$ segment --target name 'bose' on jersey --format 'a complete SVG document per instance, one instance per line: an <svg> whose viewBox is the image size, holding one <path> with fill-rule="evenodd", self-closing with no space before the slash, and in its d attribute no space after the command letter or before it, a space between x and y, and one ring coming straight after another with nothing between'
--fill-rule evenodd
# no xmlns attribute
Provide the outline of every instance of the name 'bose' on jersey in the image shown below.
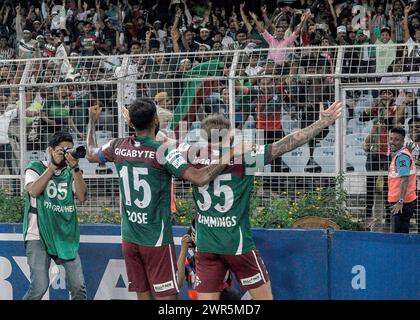
<svg viewBox="0 0 420 320"><path fill-rule="evenodd" d="M122 239L143 246L162 246L173 242L170 205L171 199L171 176L181 177L188 165L180 153L176 149L164 151L165 164L160 164L157 159L157 152L161 144L149 137L130 137L112 140L105 145L101 149L106 161L114 162L119 176L119 182L122 199L123 212L122 217Z"/></svg>

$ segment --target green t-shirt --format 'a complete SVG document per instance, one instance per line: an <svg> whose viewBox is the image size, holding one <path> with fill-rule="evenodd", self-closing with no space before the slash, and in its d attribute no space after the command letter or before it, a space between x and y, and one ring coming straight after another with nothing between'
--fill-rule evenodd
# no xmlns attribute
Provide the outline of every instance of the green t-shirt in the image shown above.
<svg viewBox="0 0 420 320"><path fill-rule="evenodd" d="M234 164L229 166L212 182L202 187L193 187L193 194L198 216L196 227L196 243L198 252L207 252L219 254L234 255L244 254L256 248L252 236L249 218L250 198L253 190L254 180L254 174L257 168L261 168L269 162L271 157L271 149L270 145L258 146L255 153L252 152L245 155L242 164ZM193 160L192 164L196 166L209 165L210 161L208 156L201 158L199 156ZM213 150L213 155L217 156L219 152ZM211 155L211 150L206 154Z"/></svg>
<svg viewBox="0 0 420 320"><path fill-rule="evenodd" d="M45 105L45 109L49 118L58 118L65 119L69 117L71 113L69 101L59 102L61 101L55 100L48 100Z"/></svg>
<svg viewBox="0 0 420 320"><path fill-rule="evenodd" d="M79 248L79 243L80 235L72 186L73 182L73 175L68 167L61 171L59 176L53 175L44 191L37 197L37 212L39 233L49 255L55 257L65 260L75 259ZM30 201L30 196L27 191L25 197L24 221L23 228L24 238L25 240L28 227L28 216L31 208ZM41 161L30 161L25 170L34 170L40 177L47 168Z"/></svg>
<svg viewBox="0 0 420 320"><path fill-rule="evenodd" d="M160 153L160 143L149 137L131 137L115 139L102 146L100 153L106 161L114 162L119 176L120 188L122 199L122 239L143 246L162 246L173 242L170 204L171 200L171 183L172 175L180 178L188 165L177 149L170 150Z"/></svg>
<svg viewBox="0 0 420 320"><path fill-rule="evenodd" d="M87 125L88 118L88 110L90 106L90 95L86 93L82 94L81 94L74 99L70 99L68 100L69 106L71 113L74 117L74 122L77 127L81 132L86 131L84 130Z"/></svg>

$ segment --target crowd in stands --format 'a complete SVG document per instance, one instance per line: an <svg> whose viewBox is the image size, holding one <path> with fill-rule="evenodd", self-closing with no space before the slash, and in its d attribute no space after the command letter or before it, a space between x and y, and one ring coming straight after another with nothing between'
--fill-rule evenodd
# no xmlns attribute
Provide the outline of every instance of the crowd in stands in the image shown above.
<svg viewBox="0 0 420 320"><path fill-rule="evenodd" d="M17 86L25 75L25 90L27 151L45 150L48 135L58 128L71 131L79 141L83 141L86 133L88 107L100 103L105 108L100 123L101 129L118 134L118 108L142 96L153 98L157 105L162 128L177 131L179 120L187 120L190 133L204 115L216 111L228 113L229 91L227 76L235 75L235 127L264 129L264 143L276 140L295 129L308 126L317 119L321 101L325 106L335 100L334 74L340 64L341 82L360 83L360 90L347 91L347 134L363 133L369 143L357 139L360 148L365 147L367 171L385 169L387 136L377 126L385 121L384 111L390 118L386 125L396 124L405 125L412 140L420 142L414 124L420 123L419 105L419 90L364 90L362 83L405 84L414 86L420 82L420 1L400 0L293 0L261 1L155 0L49 0L19 1L3 0L0 5L0 156L11 173L16 166L12 159L19 157L19 132L18 113L14 111L22 102L22 94ZM307 168L319 165L314 160L314 150L329 134L334 144L334 133L329 128L309 143ZM201 83L202 90L187 91L189 78L199 75L210 79ZM273 167L275 171L290 171L290 167L281 159ZM369 191L374 187L375 177L367 180ZM236 61L228 49L240 52ZM367 213L371 211L372 199L367 199ZM39 85L59 82L59 86ZM388 72L399 74L383 76ZM217 80L211 76L226 77ZM125 83L116 83L123 78Z"/></svg>
<svg viewBox="0 0 420 320"><path fill-rule="evenodd" d="M117 87L105 84L83 86L76 81L115 80L122 78L134 82L124 84L122 105L127 105L138 96L148 96L158 101L164 92L168 97L164 107L167 124L181 100L184 88L181 79L188 77L195 66L217 59L221 62L220 75L228 76L233 54L222 54L227 50L243 50L236 63L235 102L237 127L242 127L252 114L255 121L255 128L266 130L266 140L271 141L284 135L281 113L286 110L291 119L299 119L301 128L312 123L317 116L320 102L329 103L334 100L334 77L298 77L305 74L334 74L337 63L338 50L329 46L377 44L379 47L343 47L341 73L357 75L340 80L357 82L363 78L384 83L414 83L418 77L374 77L385 72L418 72L420 63L420 6L418 1L384 0L284 0L250 3L235 1L228 6L224 1L191 0L150 1L136 0L36 0L29 3L4 0L0 7L0 60L59 57L63 60L46 60L32 63L28 79L30 83L70 82L60 87L33 87L26 90L26 102L35 124L47 124L48 130L41 125L41 129L27 128L35 138L41 136L36 130L52 132L58 127L66 126L82 139L85 132L87 107L99 102L105 106L108 126L115 132L117 120ZM227 110L229 99L226 81L205 83L208 88L200 102L205 110ZM17 84L21 81L26 65L22 63L1 63L0 68L0 85ZM17 88L2 88L0 96L13 105L20 105ZM115 55L147 54L125 61ZM404 102L405 94L401 91L397 100L397 107ZM349 106L349 117L358 116L354 106ZM173 78L177 81L156 83L160 79ZM36 143L28 141L31 148L44 148ZM179 53L171 57L157 54L167 52ZM133 83L145 79L155 79L149 83ZM199 120L198 116L188 118L189 122ZM86 56L101 56L101 59L91 59ZM257 77L271 74L273 78ZM403 114L399 119L402 124L405 120ZM313 50L300 48L315 46ZM379 93L373 93L373 98L377 98Z"/></svg>

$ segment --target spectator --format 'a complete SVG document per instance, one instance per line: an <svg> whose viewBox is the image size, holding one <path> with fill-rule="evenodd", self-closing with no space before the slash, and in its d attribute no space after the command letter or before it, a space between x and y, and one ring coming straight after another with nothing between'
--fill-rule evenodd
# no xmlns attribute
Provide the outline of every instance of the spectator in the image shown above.
<svg viewBox="0 0 420 320"><path fill-rule="evenodd" d="M159 92L159 93L155 95L154 100L157 110L157 114L159 118L160 124L160 129L162 130L166 129L170 121L172 120L173 114L170 110L170 107L172 102L170 98L168 97L168 93L166 92Z"/></svg>
<svg viewBox="0 0 420 320"><path fill-rule="evenodd" d="M5 60L14 59L15 57L15 50L8 45L8 37L4 35L0 35L0 60Z"/></svg>
<svg viewBox="0 0 420 320"><path fill-rule="evenodd" d="M415 160L411 152L404 145L405 136L406 134L404 128L397 128L393 127L390 132L389 144L392 157L388 177L389 188L388 193L388 202L391 207L392 221L392 232L399 233L409 233L410 224L410 220L414 213L416 207L417 191L416 178L417 180Z"/></svg>
<svg viewBox="0 0 420 320"><path fill-rule="evenodd" d="M171 32L173 47L173 51L176 52L194 52L198 51L199 47L198 43L194 41L194 35L191 30L188 29L183 32L181 40L179 34L176 28L177 23L175 22Z"/></svg>
<svg viewBox="0 0 420 320"><path fill-rule="evenodd" d="M54 91L53 96L47 97L45 107L46 114L48 118L44 119L48 122L48 133L51 134L59 129L64 129L67 131L73 130L82 140L84 136L83 133L79 131L74 121L74 114L75 110L70 108L71 107L70 94L67 86L63 85Z"/></svg>
<svg viewBox="0 0 420 320"><path fill-rule="evenodd" d="M284 38L284 35L286 30L282 27L276 27L275 32L273 36L265 29L259 21L255 13L249 12L255 22L257 27L257 29L268 43L270 49L281 49L279 50L270 50L268 58L274 60L275 63L282 66L287 57L287 50L280 50L292 46L299 34L303 25L305 24L309 16L310 15L304 14L300 23L290 37Z"/></svg>
<svg viewBox="0 0 420 320"><path fill-rule="evenodd" d="M363 112L359 119L361 121L368 121L376 117L377 122L372 128L364 143L364 149L367 155L366 168L367 172L378 171L387 171L389 166L388 141L389 143L389 130L398 123L397 109L394 105L394 99L395 93L391 90L381 90L379 100L372 106ZM376 176L369 175L366 177L367 181L366 217L373 216L373 221L371 227L372 231L389 230L390 217L389 214L389 206L386 204L385 229L382 228L382 217L372 210L374 202L375 187L378 181L382 180ZM385 176L383 179L383 191L386 195L388 188L388 184Z"/></svg>
<svg viewBox="0 0 420 320"><path fill-rule="evenodd" d="M222 51L223 49L222 43L220 42L216 42L215 40L212 47L212 51Z"/></svg>
<svg viewBox="0 0 420 320"><path fill-rule="evenodd" d="M10 175L18 174L18 171L14 164L14 158L12 144L11 146L9 135L9 126L11 121L18 116L18 110L15 108L7 110L8 104L8 97L3 95L4 96L0 96L0 157L4 162L5 167L7 168ZM14 196L18 196L20 193L16 179L13 179L12 184L12 192Z"/></svg>
<svg viewBox="0 0 420 320"><path fill-rule="evenodd" d="M403 21L403 4L399 0L395 0L391 8L389 15L390 18L389 23L392 30L394 30L395 34L394 42L397 43L403 43L404 41L404 33L402 19Z"/></svg>
<svg viewBox="0 0 420 320"><path fill-rule="evenodd" d="M89 21L85 21L83 25L83 35L79 36L76 43L76 48L81 54L82 55L87 56L91 56L95 55L96 51L96 48L99 42L94 30L92 28L92 23Z"/></svg>
<svg viewBox="0 0 420 320"><path fill-rule="evenodd" d="M32 32L26 28L22 30L23 26L20 5L16 7L16 35L18 42L18 57L24 59L29 59L34 57L35 52L37 48L37 43L32 37Z"/></svg>
<svg viewBox="0 0 420 320"><path fill-rule="evenodd" d="M377 7L375 15L373 17L372 23L374 28L381 30L382 28L387 26L387 20L385 14L385 8L383 4L381 3L379 3Z"/></svg>
<svg viewBox="0 0 420 320"><path fill-rule="evenodd" d="M245 74L249 77L251 77L262 74L264 72L264 68L258 65L259 59L259 54L257 53L253 54L251 54L249 58L249 63L245 70Z"/></svg>
<svg viewBox="0 0 420 320"><path fill-rule="evenodd" d="M41 150L45 150L47 147L47 143L46 139L47 135L46 116L45 110L43 110L45 102L42 97L40 92L34 92L32 88L27 88L27 92L26 101L29 106L26 108L27 112L26 122L27 142L27 151ZM28 112L33 113L29 116Z"/></svg>
<svg viewBox="0 0 420 320"><path fill-rule="evenodd" d="M404 10L404 18L403 22L404 30L404 41L407 47L406 55L411 58L416 59L420 58L420 30L419 25L418 25L414 27L412 32L410 31L409 24L409 15L408 17L409 12L414 8L410 5L411 6L406 6Z"/></svg>
<svg viewBox="0 0 420 320"><path fill-rule="evenodd" d="M236 34L236 41L233 42L229 48L231 50L240 50L245 49L249 42L248 35L247 31L244 29L239 29Z"/></svg>
<svg viewBox="0 0 420 320"><path fill-rule="evenodd" d="M193 40L200 45L204 44L210 46L211 48L213 44L213 40L211 39L210 30L207 28L201 28L200 31L199 36L198 36Z"/></svg>
<svg viewBox="0 0 420 320"><path fill-rule="evenodd" d="M376 48L376 73L386 73L389 66L395 60L396 56L396 47L393 45L395 41L395 33L394 28L391 23L391 29L387 27L382 28L379 33L377 29L374 29L369 12L368 15L368 24L372 43L380 46Z"/></svg>
<svg viewBox="0 0 420 320"><path fill-rule="evenodd" d="M13 136L9 134L10 130L11 122L19 117L19 107L21 102L16 100L15 95L6 96L0 96L0 158L3 159L8 170L11 175L19 174L19 171L15 164L16 158L14 152L17 151L14 147L15 141ZM30 119L32 117L40 117L40 109L36 110L35 108L27 108L25 113L26 119ZM20 195L19 185L18 180L12 179L12 191L14 196ZM26 95L27 101L32 101L32 91L29 89Z"/></svg>
<svg viewBox="0 0 420 320"><path fill-rule="evenodd" d="M284 94L283 86L276 86L272 78L260 78L258 81L257 93L254 95L252 91L251 92L253 99L253 105L250 109L255 110L256 116L256 128L264 131L264 143L268 144L281 139L284 135L282 128L281 116L283 111L284 103L282 95ZM290 170L286 165L282 164L281 158L277 158L273 163L275 172L284 171L286 172ZM244 93L250 93L245 88ZM276 186L273 186L273 190L276 190Z"/></svg>
<svg viewBox="0 0 420 320"><path fill-rule="evenodd" d="M342 25L337 28L337 37L336 41L338 45L347 45L351 43L349 43L349 39L347 36L347 30L346 26Z"/></svg>
<svg viewBox="0 0 420 320"><path fill-rule="evenodd" d="M390 76L386 77L382 77L380 83L383 84L407 84L408 82L408 77L406 76ZM393 64L389 66L387 71L390 73L401 74L403 70L403 60L401 59L397 59ZM405 94L404 96L404 91L402 88L399 92L397 99L396 97L395 106L400 107L404 100ZM402 111L401 116L403 116L404 115ZM403 122L401 118L400 122Z"/></svg>
<svg viewBox="0 0 420 320"><path fill-rule="evenodd" d="M242 20L244 23L246 27L247 31L247 37L249 34L250 41L256 44L258 49L259 48L269 48L269 46L267 42L258 31L256 28L256 25L254 20L249 21L244 11L245 3L240 4L240 12ZM261 9L263 16L265 20L267 19L266 10L266 6L263 6ZM263 21L261 24L264 25Z"/></svg>
<svg viewBox="0 0 420 320"><path fill-rule="evenodd" d="M162 30L162 23L160 20L156 20L153 24L153 30L152 30L155 36L155 40L156 38L159 42L159 51L161 52L165 52L167 33L166 31Z"/></svg>
<svg viewBox="0 0 420 320"><path fill-rule="evenodd" d="M223 25L222 24L219 28L219 31L222 35L223 36L222 43L224 50L227 50L232 47L234 43L234 39L229 35L228 35L226 31L226 27Z"/></svg>

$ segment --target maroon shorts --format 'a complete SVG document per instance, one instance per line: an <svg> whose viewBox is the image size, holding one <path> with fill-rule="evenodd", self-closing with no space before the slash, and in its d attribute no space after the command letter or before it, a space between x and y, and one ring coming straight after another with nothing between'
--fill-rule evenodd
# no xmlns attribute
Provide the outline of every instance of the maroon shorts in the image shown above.
<svg viewBox="0 0 420 320"><path fill-rule="evenodd" d="M174 244L170 244L159 247L142 246L122 240L122 249L128 277L129 284L128 291L143 292L151 291L156 297L164 297L177 294L179 290L177 282L177 268Z"/></svg>
<svg viewBox="0 0 420 320"><path fill-rule="evenodd" d="M195 289L199 292L203 293L220 292L224 289L224 282L226 273L229 269L233 273L242 287L247 290L257 288L269 281L268 273L261 257L256 249L247 253L239 255L224 255L211 253L197 252L196 255L196 274Z"/></svg>

